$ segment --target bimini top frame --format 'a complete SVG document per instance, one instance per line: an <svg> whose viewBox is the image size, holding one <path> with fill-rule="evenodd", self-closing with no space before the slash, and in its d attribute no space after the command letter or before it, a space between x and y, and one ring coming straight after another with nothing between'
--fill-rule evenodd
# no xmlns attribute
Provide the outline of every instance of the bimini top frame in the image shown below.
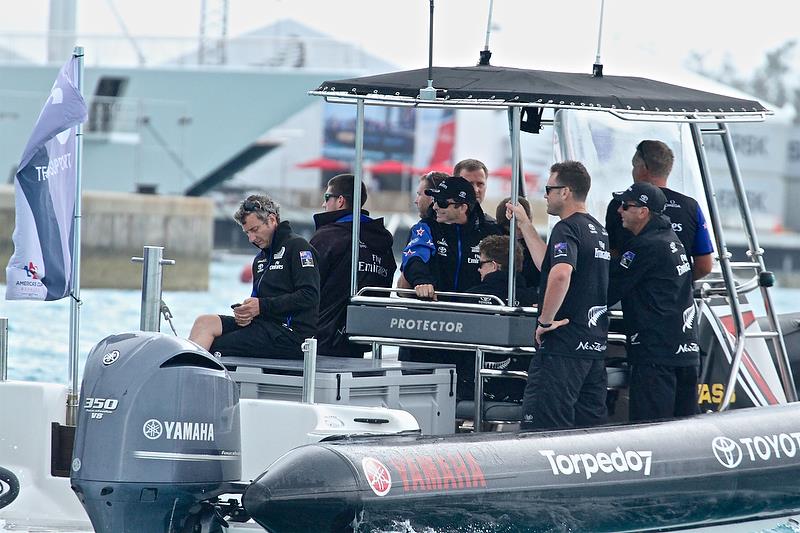
<svg viewBox="0 0 800 533"><path fill-rule="evenodd" d="M594 110L606 111L630 120L690 122L694 121L717 122L724 116L725 122L762 121L771 112L757 101L725 96L638 77L612 76L595 76L588 74L541 71L489 66L469 67L434 67L432 72L436 93L436 100L419 99L420 89L427 83L428 69L421 69L324 82L310 94L324 97L330 101L351 101L362 99L373 105L433 107L484 108L490 109L519 107Z"/></svg>
<svg viewBox="0 0 800 533"><path fill-rule="evenodd" d="M674 122L690 124L727 293L734 319L736 338L730 352L735 354L721 410L728 407L738 372L746 335L729 255L723 234L712 181L709 176L700 124L716 124L715 133L721 134L745 226L751 255L757 267L763 270L763 262L729 132L725 124L735 122L760 122L773 113L756 101L711 93L644 78L541 71L483 65L471 67L433 67L431 77L428 68L325 82L308 94L323 97L329 102L357 104L355 151L355 182L353 205L360 205L363 174L364 105L371 105L474 109L507 109L509 115L512 173L518 186L511 187L511 201L516 203L524 183L521 166L520 133L525 112L525 131L539 131L544 109L561 110L591 110L608 112L624 120L655 122ZM784 343L766 286L762 286L769 322L775 332L774 340L782 384L788 401L796 401L797 397ZM357 265L360 217L354 217L351 261ZM514 307L514 272L512 268L508 283L508 306ZM357 269L351 269L351 297L357 293ZM420 92L432 77L436 98L429 98L432 91ZM515 242L515 224L513 220L510 226L510 241ZM509 265L514 263L512 247L509 251Z"/></svg>

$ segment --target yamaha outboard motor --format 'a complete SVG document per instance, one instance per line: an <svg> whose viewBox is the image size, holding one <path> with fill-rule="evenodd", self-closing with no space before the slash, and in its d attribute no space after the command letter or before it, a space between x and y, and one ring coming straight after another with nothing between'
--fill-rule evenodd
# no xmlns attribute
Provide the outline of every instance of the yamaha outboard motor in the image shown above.
<svg viewBox="0 0 800 533"><path fill-rule="evenodd" d="M92 349L85 367L71 471L72 487L86 510L96 533L176 533L195 530L221 531L214 523L214 508L205 501L227 492L241 476L239 392L224 367L213 356L187 340L158 333L136 332L107 337Z"/></svg>

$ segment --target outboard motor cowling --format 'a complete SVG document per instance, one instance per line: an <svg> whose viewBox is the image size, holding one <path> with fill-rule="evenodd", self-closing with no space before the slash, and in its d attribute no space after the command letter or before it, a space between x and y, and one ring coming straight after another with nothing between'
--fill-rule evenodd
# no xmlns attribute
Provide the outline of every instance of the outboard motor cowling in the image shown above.
<svg viewBox="0 0 800 533"><path fill-rule="evenodd" d="M84 371L71 471L72 487L86 510L96 533L179 532L189 530L210 507L199 503L229 491L230 484L241 478L241 445L238 389L221 363L192 342L158 333L137 332L110 336L96 345L90 353Z"/></svg>

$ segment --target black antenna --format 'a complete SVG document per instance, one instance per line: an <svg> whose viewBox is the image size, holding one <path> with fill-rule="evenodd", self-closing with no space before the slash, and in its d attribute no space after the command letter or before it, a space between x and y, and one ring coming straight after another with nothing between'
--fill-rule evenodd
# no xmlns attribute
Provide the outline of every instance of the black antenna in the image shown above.
<svg viewBox="0 0 800 533"><path fill-rule="evenodd" d="M433 86L433 73L432 69L433 47L433 32L434 10L434 0L430 0L429 33L428 81L427 87L420 89L418 98L422 100L436 100L436 90Z"/></svg>
<svg viewBox="0 0 800 533"><path fill-rule="evenodd" d="M603 23L604 7L605 0L601 0L601 9L599 26L598 35L598 39L597 52L595 60L592 71L593 73L593 77L603 77L603 65L601 61L601 44Z"/></svg>
<svg viewBox="0 0 800 533"><path fill-rule="evenodd" d="M489 43L492 23L493 5L494 0L490 0L485 43L484 49L480 51L479 58L478 66L489 66L492 53L489 49Z"/></svg>

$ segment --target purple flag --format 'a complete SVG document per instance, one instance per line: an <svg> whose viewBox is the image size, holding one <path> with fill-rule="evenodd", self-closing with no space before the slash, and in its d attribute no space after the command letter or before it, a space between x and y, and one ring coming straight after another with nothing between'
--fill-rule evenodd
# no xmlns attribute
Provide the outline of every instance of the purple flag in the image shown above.
<svg viewBox="0 0 800 533"><path fill-rule="evenodd" d="M53 300L62 298L70 294L72 279L71 263L72 255L71 246L77 171L76 160L76 137L75 126L87 119L87 106L73 79L77 60L74 56L61 69L38 118L22 156L15 179L15 228L13 234L14 252L6 269L6 299Z"/></svg>

